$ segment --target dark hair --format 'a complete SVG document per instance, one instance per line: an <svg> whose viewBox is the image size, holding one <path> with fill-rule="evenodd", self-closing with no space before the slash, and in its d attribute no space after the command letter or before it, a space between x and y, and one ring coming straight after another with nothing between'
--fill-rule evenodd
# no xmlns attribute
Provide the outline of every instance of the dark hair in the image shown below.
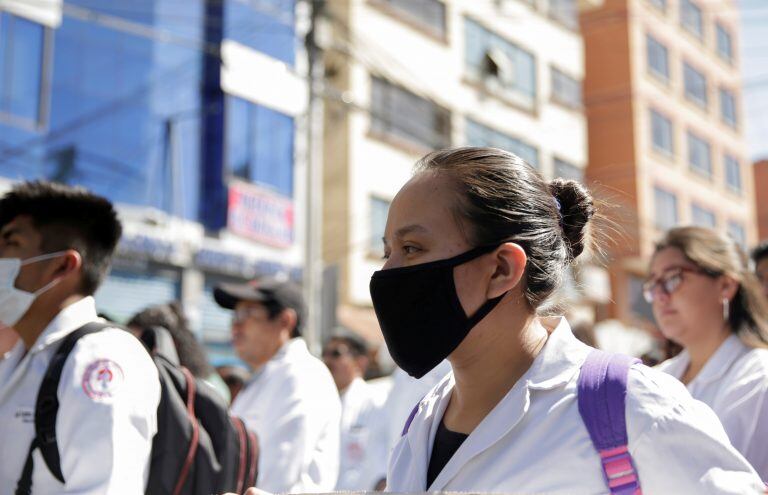
<svg viewBox="0 0 768 495"><path fill-rule="evenodd" d="M288 305L284 305L276 301L266 301L261 304L266 308L268 319L271 321L275 319L286 309L292 309L296 314L296 323L290 334L290 338L302 337L302 328L303 322L301 310L300 308L296 308Z"/></svg>
<svg viewBox="0 0 768 495"><path fill-rule="evenodd" d="M507 241L517 242L525 251L528 259L525 278L525 297L534 311L562 284L565 268L584 251L589 239L586 227L595 210L591 194L576 181L559 179L546 183L536 171L516 155L496 148L467 147L437 151L426 155L416 164L416 172L434 172L448 176L456 186L461 198L456 204L455 212L460 226L467 225L471 231L465 233L470 242L477 246L497 244Z"/></svg>
<svg viewBox="0 0 768 495"><path fill-rule="evenodd" d="M740 285L730 304L728 324L732 332L736 333L745 343L754 347L765 347L768 343L768 306L756 277L748 268L746 255L733 238L709 228L688 226L675 228L668 231L656 246L655 253L670 247L679 249L687 259L713 277L725 275L733 279Z"/></svg>
<svg viewBox="0 0 768 495"><path fill-rule="evenodd" d="M344 343L355 357L368 356L368 344L360 337L349 333L345 333L340 335L335 335L328 339L326 345L331 342L339 342Z"/></svg>
<svg viewBox="0 0 768 495"><path fill-rule="evenodd" d="M768 258L768 240L765 240L753 249L751 253L752 260L756 264L763 260L763 259Z"/></svg>
<svg viewBox="0 0 768 495"><path fill-rule="evenodd" d="M52 252L69 249L78 251L82 259L80 291L83 295L93 295L109 269L112 255L122 233L122 228L112 204L105 198L95 195L82 188L41 181L19 183L0 199L0 229L21 215L31 216L32 225L39 231L42 238L40 248L43 252Z"/></svg>
<svg viewBox="0 0 768 495"><path fill-rule="evenodd" d="M196 377L206 378L214 372L213 367L209 364L204 350L189 328L188 321L183 312L181 305L177 300L169 303L151 306L136 314L127 322L126 326L139 328L143 330L158 326L162 327L168 330L174 342L179 358L180 364L188 369Z"/></svg>

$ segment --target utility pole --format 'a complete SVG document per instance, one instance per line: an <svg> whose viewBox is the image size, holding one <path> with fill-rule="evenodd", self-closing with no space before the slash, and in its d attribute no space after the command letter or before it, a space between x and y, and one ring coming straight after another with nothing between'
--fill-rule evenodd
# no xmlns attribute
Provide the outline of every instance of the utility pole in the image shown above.
<svg viewBox="0 0 768 495"><path fill-rule="evenodd" d="M318 43L318 28L326 0L308 0L310 8L310 24L305 41L307 55L309 80L308 87L309 94L307 112L307 178L306 219L303 282L304 295L307 309L307 324L305 328L305 337L311 352L319 354L321 344L320 340L323 321L322 314L322 293L323 271L322 249L323 193L323 112L322 89L324 74L322 51Z"/></svg>

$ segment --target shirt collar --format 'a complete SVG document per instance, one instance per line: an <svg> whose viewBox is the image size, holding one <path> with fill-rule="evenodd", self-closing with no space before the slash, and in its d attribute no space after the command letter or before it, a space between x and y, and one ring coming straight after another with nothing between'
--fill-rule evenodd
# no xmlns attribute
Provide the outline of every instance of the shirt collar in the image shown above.
<svg viewBox="0 0 768 495"><path fill-rule="evenodd" d="M64 338L65 336L88 323L99 320L96 310L95 301L90 295L68 306L59 312L55 318L51 321L38 338L32 347L31 352L35 353L40 351Z"/></svg>
<svg viewBox="0 0 768 495"><path fill-rule="evenodd" d="M577 374L584 360L590 351L590 347L575 338L567 321L564 317L550 317L548 318L539 318L538 322L549 332L549 336L543 348L524 377L527 382L529 388L540 390L552 389L566 384Z"/></svg>
<svg viewBox="0 0 768 495"><path fill-rule="evenodd" d="M710 383L722 378L736 360L744 354L749 351L749 347L741 341L736 334L731 334L718 348L715 352L709 359L699 373L691 383Z"/></svg>

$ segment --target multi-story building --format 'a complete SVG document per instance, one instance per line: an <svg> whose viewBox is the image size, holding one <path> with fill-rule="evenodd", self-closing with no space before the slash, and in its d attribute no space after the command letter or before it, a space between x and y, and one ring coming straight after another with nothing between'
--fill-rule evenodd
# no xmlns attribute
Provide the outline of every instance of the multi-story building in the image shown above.
<svg viewBox="0 0 768 495"><path fill-rule="evenodd" d="M607 314L633 324L649 318L649 311L641 296L641 286L654 241L664 230L679 224L695 224L725 230L746 247L756 241L753 187L746 154L741 106L738 17L734 1L710 2L702 0L607 0L600 8L580 15L586 53L585 103L589 128L589 153L588 182L617 207L611 210L621 232L608 247L613 301Z"/></svg>
<svg viewBox="0 0 768 495"><path fill-rule="evenodd" d="M258 274L280 273L299 278L303 261L304 161L302 129L307 97L306 70L297 26L302 25L293 0L194 0L181 4L165 0L43 1L7 0L0 3L0 175L7 186L17 180L41 178L82 185L115 201L126 226L111 275L96 295L98 309L120 321L147 305L181 299L197 332L213 349L228 340L229 316L212 302L211 287L221 280L243 280Z"/></svg>
<svg viewBox="0 0 768 495"><path fill-rule="evenodd" d="M368 285L372 273L382 265L382 239L388 207L398 189L409 179L414 162L432 149L463 145L483 145L499 147L518 154L549 179L555 176L581 179L587 160L586 122L581 98L584 73L583 47L575 1L543 0L465 1L418 0L367 0L350 2L328 2L325 17L329 27L325 54L326 76L325 136L324 263L337 269L340 301L339 322L375 341L382 340L371 307Z"/></svg>

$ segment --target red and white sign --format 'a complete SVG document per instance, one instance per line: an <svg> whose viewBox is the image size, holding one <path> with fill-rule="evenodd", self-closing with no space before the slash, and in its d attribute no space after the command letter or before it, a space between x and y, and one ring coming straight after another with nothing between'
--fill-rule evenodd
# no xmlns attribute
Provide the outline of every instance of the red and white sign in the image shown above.
<svg viewBox="0 0 768 495"><path fill-rule="evenodd" d="M290 247L293 242L294 218L294 205L291 199L269 190L252 184L233 182L229 188L228 215L227 226L232 232L247 238L269 245L277 247Z"/></svg>

